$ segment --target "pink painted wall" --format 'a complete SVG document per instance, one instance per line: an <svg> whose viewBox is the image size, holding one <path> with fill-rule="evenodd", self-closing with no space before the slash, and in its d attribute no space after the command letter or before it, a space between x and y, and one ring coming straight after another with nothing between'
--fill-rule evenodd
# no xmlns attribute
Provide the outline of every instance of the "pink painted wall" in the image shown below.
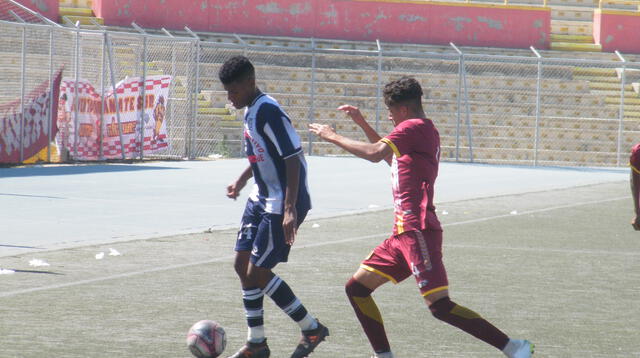
<svg viewBox="0 0 640 358"><path fill-rule="evenodd" d="M640 13L634 12L629 12L629 15L625 15L618 12L609 14L607 10L602 11L596 10L594 13L594 26L593 30L595 43L602 45L602 51L613 52L617 50L623 53L631 53L640 54Z"/></svg>
<svg viewBox="0 0 640 358"><path fill-rule="evenodd" d="M94 0L94 12L109 25L128 26L134 21L143 27L177 29L183 29L186 24L193 30L246 34L309 37L355 40L379 40L384 41L435 44L446 44L453 42L459 45L527 48L532 45L541 49L549 48L550 10L541 8L454 3L437 3L390 0L383 1L335 0L262 0L255 1L239 0L202 0L186 2L182 0L110 0Z"/></svg>
<svg viewBox="0 0 640 358"><path fill-rule="evenodd" d="M59 19L59 0L17 0L15 1L32 10L40 13L49 19L57 23Z"/></svg>

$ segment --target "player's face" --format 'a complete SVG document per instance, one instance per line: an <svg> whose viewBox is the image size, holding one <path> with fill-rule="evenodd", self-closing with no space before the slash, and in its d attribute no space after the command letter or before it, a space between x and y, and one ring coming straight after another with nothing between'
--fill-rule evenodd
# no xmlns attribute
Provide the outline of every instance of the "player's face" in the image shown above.
<svg viewBox="0 0 640 358"><path fill-rule="evenodd" d="M407 106L401 105L396 105L392 106L387 106L389 114L388 118L394 125L395 126L399 124L405 120L408 119L409 111Z"/></svg>
<svg viewBox="0 0 640 358"><path fill-rule="evenodd" d="M255 93L255 80L251 78L247 78L242 80L236 81L229 84L225 84L224 88L227 92L228 99L236 109L240 109L250 104L250 101Z"/></svg>

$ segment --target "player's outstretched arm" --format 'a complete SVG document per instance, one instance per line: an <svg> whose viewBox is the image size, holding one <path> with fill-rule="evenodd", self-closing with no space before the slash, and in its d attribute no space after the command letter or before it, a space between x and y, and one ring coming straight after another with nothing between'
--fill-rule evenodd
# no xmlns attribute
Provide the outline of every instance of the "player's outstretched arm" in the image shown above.
<svg viewBox="0 0 640 358"><path fill-rule="evenodd" d="M361 158L374 162L378 162L393 155L392 149L388 145L383 142L369 143L354 140L337 134L330 126L316 123L309 124L309 131L326 141L332 143Z"/></svg>
<svg viewBox="0 0 640 358"><path fill-rule="evenodd" d="M368 139L371 143L375 143L379 142L382 137L371 127L363 116L358 107L350 105L343 105L339 107L338 106L338 110L345 112L363 131ZM391 164L391 155L383 159L389 164Z"/></svg>
<svg viewBox="0 0 640 358"><path fill-rule="evenodd" d="M249 165L242 173L238 179L234 182L227 186L227 197L236 200L239 195L241 190L243 189L247 182L253 175L251 166Z"/></svg>

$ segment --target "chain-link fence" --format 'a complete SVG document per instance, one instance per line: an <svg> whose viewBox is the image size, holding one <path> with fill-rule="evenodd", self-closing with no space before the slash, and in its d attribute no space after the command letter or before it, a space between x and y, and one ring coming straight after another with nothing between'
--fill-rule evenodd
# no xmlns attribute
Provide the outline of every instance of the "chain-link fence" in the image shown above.
<svg viewBox="0 0 640 358"><path fill-rule="evenodd" d="M0 152L8 150L9 135L16 138L22 153L12 158L18 163L37 160L45 162L118 159L235 157L242 156L243 130L242 113L231 107L216 74L222 63L233 55L246 55L256 64L258 87L276 99L290 115L308 154L318 155L348 155L340 149L316 139L306 130L309 122L329 123L343 135L365 140L364 134L337 107L344 104L356 105L382 136L392 130L381 93L386 82L407 75L417 78L423 86L425 110L440 130L443 160L538 165L574 165L607 166L626 165L626 152L640 136L640 63L627 61L622 55L605 59L552 58L537 51L504 54L462 50L453 45L446 47L282 38L241 37L234 35L209 35L158 33L109 31L105 28L84 29L46 24L19 23L3 17L0 21L2 86L0 92L3 120L0 124ZM57 100L50 98L49 109L58 101L58 117L49 116L58 132L48 131L50 144L34 158L24 151L32 143L33 129L25 116L18 116L12 125L6 119L9 111L21 112L37 89L56 93L52 84L57 71L64 70Z"/></svg>

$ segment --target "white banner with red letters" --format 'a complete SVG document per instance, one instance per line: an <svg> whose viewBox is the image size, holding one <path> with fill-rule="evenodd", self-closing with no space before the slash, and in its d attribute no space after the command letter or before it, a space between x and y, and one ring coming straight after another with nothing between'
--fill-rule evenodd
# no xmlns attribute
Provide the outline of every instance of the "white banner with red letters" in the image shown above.
<svg viewBox="0 0 640 358"><path fill-rule="evenodd" d="M61 69L54 78L54 85L50 86L48 80L42 83L25 96L24 109L19 100L0 106L0 163L20 163L35 155L49 145L49 131L51 131L51 138L55 138L57 128L51 119L57 116L49 111L50 107L57 108L58 90L62 73ZM51 87L53 87L53 104L51 100ZM21 143L23 149L21 158Z"/></svg>
<svg viewBox="0 0 640 358"><path fill-rule="evenodd" d="M171 77L164 75L146 76L144 96L143 101L142 78L138 77L127 78L116 86L118 106L112 89L104 94L104 104L101 96L89 81L82 79L78 81L77 111L75 94L76 84L74 79L64 78L61 83L58 116L58 124L60 131L56 141L60 149L66 149L71 159L80 160L121 159L123 146L125 158L139 157L141 148L147 154L160 152L169 148L165 119L165 110L167 106ZM116 109L120 111L120 123L119 125ZM100 157L100 141L102 141L102 157ZM78 126L78 133L76 134L76 121ZM101 113L104 119L101 126Z"/></svg>

